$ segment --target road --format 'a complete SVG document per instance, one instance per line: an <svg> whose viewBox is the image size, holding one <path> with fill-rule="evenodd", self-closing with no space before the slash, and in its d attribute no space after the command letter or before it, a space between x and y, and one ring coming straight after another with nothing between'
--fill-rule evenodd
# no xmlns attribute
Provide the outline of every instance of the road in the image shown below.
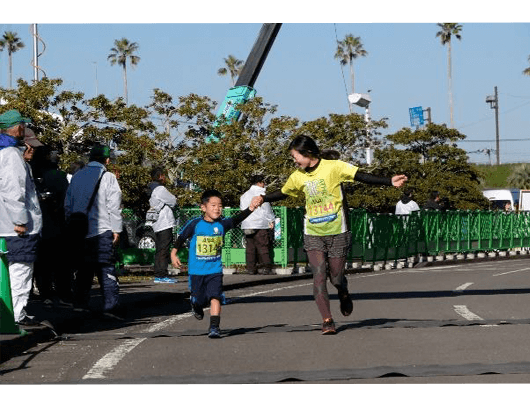
<svg viewBox="0 0 530 405"><path fill-rule="evenodd" d="M0 381L5 384L93 383L102 384L176 384L305 383L401 384L444 383L530 383L530 347L527 337L530 333L530 261L526 259L477 263L469 262L442 266L350 274L348 279L354 300L354 311L348 318L341 316L336 295L332 290L332 309L338 329L337 335L320 335L321 321L312 296L312 281L308 279L227 291L231 303L223 307L221 324L223 339L207 339L208 311L203 321L198 321L187 311L188 302L161 303L155 307L143 309L143 314L132 324L112 324L96 331L88 322L64 335L66 339L42 344L0 365Z"/></svg>

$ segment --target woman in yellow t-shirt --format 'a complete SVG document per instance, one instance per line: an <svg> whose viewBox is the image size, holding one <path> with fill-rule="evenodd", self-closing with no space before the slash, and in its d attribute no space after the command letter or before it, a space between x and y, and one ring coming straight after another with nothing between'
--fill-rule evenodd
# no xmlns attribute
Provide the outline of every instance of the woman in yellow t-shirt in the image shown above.
<svg viewBox="0 0 530 405"><path fill-rule="evenodd" d="M347 255L351 242L351 234L348 228L347 213L343 208L344 197L340 183L358 181L366 183L401 187L407 180L406 175L395 175L391 179L360 172L358 167L339 160L328 160L320 158L320 150L313 139L304 135L299 135L291 142L288 149L299 170L294 171L281 189L271 193L253 198L251 206L256 207L265 202L279 201L290 196L305 195L306 211L304 222L304 245L313 274L313 290L316 303L323 319L322 334L336 334L335 325L331 313L326 281L328 268L331 283L337 288L341 313L345 316L351 315L353 304L350 296L344 271Z"/></svg>

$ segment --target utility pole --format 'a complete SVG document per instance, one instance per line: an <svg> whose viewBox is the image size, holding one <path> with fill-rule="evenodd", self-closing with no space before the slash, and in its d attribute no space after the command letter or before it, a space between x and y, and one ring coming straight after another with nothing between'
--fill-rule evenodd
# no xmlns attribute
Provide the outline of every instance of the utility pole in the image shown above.
<svg viewBox="0 0 530 405"><path fill-rule="evenodd" d="M34 78L34 82L38 82L39 78L38 69L38 39L37 24L32 24L33 47L33 56Z"/></svg>
<svg viewBox="0 0 530 405"><path fill-rule="evenodd" d="M495 110L495 116L496 136L496 165L500 165L500 148L499 125L499 120L498 115L499 110L498 97L497 85L494 88L494 96L486 96L486 102L490 104L490 108Z"/></svg>
<svg viewBox="0 0 530 405"><path fill-rule="evenodd" d="M46 73L44 71L39 65L38 61L39 57L43 54L46 48L44 41L39 37L37 24L31 24L31 29L33 40L33 59L32 63L34 71L34 81L37 82L39 81L39 70L41 71L44 77L46 77ZM41 42L43 47L42 52L39 53L39 41Z"/></svg>

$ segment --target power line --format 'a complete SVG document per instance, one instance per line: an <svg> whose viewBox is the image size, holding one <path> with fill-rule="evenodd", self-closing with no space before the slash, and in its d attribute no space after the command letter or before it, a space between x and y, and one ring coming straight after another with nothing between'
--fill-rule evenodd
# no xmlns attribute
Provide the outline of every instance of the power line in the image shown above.
<svg viewBox="0 0 530 405"><path fill-rule="evenodd" d="M463 142L494 142L496 141L492 139L484 140L472 140L464 139L466 140L462 140L456 141L456 143ZM503 142L522 141L530 141L530 138L522 138L520 139L501 139L498 141Z"/></svg>

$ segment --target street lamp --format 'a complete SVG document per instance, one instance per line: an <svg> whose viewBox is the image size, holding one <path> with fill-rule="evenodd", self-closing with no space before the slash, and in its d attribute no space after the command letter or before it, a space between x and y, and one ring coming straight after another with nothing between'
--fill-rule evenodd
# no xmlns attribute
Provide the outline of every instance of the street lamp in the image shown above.
<svg viewBox="0 0 530 405"><path fill-rule="evenodd" d="M487 96L486 98L486 102L490 104L490 108L495 110L496 137L496 165L500 165L500 149L499 130L499 126L498 113L499 109L498 102L498 97L497 86L495 86L494 89L494 95L492 96Z"/></svg>
<svg viewBox="0 0 530 405"><path fill-rule="evenodd" d="M348 100L349 100L351 104L354 104L360 107L365 108L365 121L368 127L371 118L370 115L370 111L369 106L371 102L371 98L370 98L369 94L358 93L353 93L348 96ZM373 151L371 147L367 147L366 150L366 156L367 164L370 165L373 160ZM372 90L368 90L369 93ZM367 129L367 135L369 133ZM371 138L371 136L368 137Z"/></svg>

